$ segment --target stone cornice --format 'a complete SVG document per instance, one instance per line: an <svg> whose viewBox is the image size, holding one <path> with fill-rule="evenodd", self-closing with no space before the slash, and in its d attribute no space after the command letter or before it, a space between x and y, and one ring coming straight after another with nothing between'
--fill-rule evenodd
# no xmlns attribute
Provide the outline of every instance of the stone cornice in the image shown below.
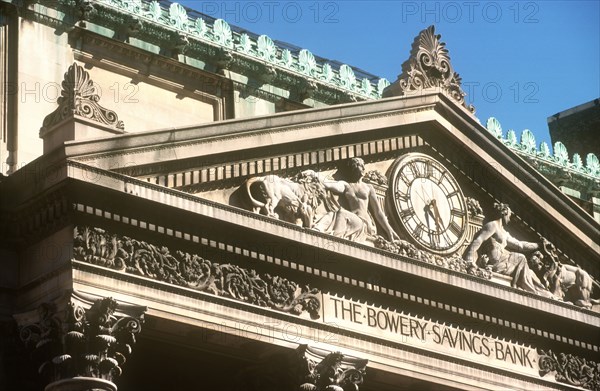
<svg viewBox="0 0 600 391"><path fill-rule="evenodd" d="M538 147L533 133L528 129L523 130L519 141L514 130L508 130L505 134L499 121L491 116L487 121L486 128L489 133L500 140L512 150L533 164L540 172L556 181L562 181L579 189L587 191L597 188L596 192L600 192L600 164L597 156L592 153L586 154L585 160L576 152L571 158L566 148L560 141L556 142L552 152L546 142L541 142Z"/></svg>
<svg viewBox="0 0 600 391"><path fill-rule="evenodd" d="M106 30L112 30L110 36L158 54L180 59L186 55L206 71L217 73L224 69L249 76L255 84L269 84L289 90L289 96L283 97L301 101L310 97L327 104L379 98L383 90L389 83L384 78L374 82L365 78L358 80L352 68L344 64L338 70L328 64L319 64L308 50L303 49L296 53L277 47L271 39L264 35L256 38L234 32L224 19L210 20L196 13L188 17L189 10L174 2L167 11L158 2L118 0L66 0L56 1L42 0L31 9L23 8L23 15L28 18L67 31L86 29L108 37ZM276 70L267 81L264 77L266 67ZM306 95L306 81L313 83L315 87Z"/></svg>
<svg viewBox="0 0 600 391"><path fill-rule="evenodd" d="M304 139L322 137L321 133L310 130L356 123L380 119L398 118L394 123L381 123L388 126L416 123L411 114L422 112L434 112L443 94L437 89L422 95L406 98L395 98L377 101L362 102L311 109L300 110L289 113L282 113L266 116L237 119L175 129L168 129L139 133L132 133L103 140L94 140L94 143L84 142L69 142L66 147L66 152L69 157L82 161L95 161L101 167L109 168L101 160L125 154L137 154L146 151L164 150L201 144L205 144L218 140L252 137L271 134L296 134L301 132ZM128 147L118 150L114 146L119 139ZM364 125L354 131L360 132L369 130ZM178 159L189 157L178 154ZM279 137L272 142L281 142ZM404 115L409 118L400 118Z"/></svg>

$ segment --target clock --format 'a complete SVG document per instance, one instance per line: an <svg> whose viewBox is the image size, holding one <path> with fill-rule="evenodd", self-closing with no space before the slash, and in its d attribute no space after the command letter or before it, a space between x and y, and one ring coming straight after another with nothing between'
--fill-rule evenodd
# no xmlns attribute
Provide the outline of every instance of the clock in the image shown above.
<svg viewBox="0 0 600 391"><path fill-rule="evenodd" d="M396 160L390 168L390 181L389 194L387 198L387 207L394 219L404 232L410 238L420 247L437 254L449 254L457 250L464 242L466 238L468 225L468 215L465 199L457 182L451 174L441 163L429 156L421 153L409 153Z"/></svg>

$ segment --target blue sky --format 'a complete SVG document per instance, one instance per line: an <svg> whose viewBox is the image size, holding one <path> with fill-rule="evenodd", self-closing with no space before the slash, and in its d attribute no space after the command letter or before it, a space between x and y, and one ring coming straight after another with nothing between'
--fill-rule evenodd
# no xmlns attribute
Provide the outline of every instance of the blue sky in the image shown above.
<svg viewBox="0 0 600 391"><path fill-rule="evenodd" d="M181 4L251 31L307 49L316 55L340 61L387 79L393 82L401 71L401 64L407 59L414 36L432 23L447 45L455 71L461 75L469 103L475 104L477 116L484 124L490 115L498 118L504 130L513 129L519 134L528 127L536 136L537 141L550 141L547 125L547 116L600 97L600 1L415 1L280 1L276 0L238 1L204 1L181 1Z"/></svg>

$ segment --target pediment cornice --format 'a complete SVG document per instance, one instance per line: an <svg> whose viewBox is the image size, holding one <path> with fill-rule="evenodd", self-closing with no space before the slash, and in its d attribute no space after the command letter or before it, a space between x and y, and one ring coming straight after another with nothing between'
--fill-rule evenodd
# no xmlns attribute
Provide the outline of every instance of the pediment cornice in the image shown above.
<svg viewBox="0 0 600 391"><path fill-rule="evenodd" d="M247 159L262 159L287 153L294 154L308 151L325 143L342 145L349 139L365 142L381 139L383 134L388 135L426 131L431 142L455 144L463 152L473 156L509 188L538 205L541 213L553 219L558 217L559 223L566 232L572 232L575 238L582 241L599 255L600 249L594 238L600 228L596 222L540 173L490 133L463 107L459 105L439 89L432 89L417 96L393 98L306 110L261 117L225 121L198 126L141 133L132 133L109 138L65 143L65 157L100 168L135 175L135 167L144 168L144 174L157 173L182 172L187 167L234 163L242 156Z"/></svg>

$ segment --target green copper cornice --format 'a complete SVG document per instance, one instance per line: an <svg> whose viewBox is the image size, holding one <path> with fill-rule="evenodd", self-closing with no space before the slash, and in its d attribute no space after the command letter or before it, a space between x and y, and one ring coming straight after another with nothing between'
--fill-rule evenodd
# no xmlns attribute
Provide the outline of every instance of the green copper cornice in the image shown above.
<svg viewBox="0 0 600 391"><path fill-rule="evenodd" d="M357 77L352 67L345 64L336 69L330 64L319 62L309 50L303 49L296 53L276 45L270 37L263 35L256 38L233 30L227 22L221 19L212 20L204 19L198 14L191 16L185 8L177 3L137 0L41 0L37 3L33 0L22 0L11 2L23 8L34 9L23 13L27 17L43 22L49 17L66 29L78 27L158 53L185 61L185 57L194 58L205 64L204 70L215 72L225 69L246 75L260 84L252 87L258 88L267 83L290 91L289 98L301 100L310 97L328 104L359 100L378 99L389 82L384 79L372 80ZM269 77L264 77L265 70Z"/></svg>
<svg viewBox="0 0 600 391"><path fill-rule="evenodd" d="M584 188L595 191L600 191L600 165L598 157L592 153L587 154L585 160L576 152L571 158L564 144L559 141L554 144L552 152L546 142L541 142L538 149L533 133L527 129L523 130L519 141L514 130L509 130L504 134L500 123L495 117L490 117L487 122L486 127L488 131L515 152L522 156L547 177L576 185L579 188Z"/></svg>

